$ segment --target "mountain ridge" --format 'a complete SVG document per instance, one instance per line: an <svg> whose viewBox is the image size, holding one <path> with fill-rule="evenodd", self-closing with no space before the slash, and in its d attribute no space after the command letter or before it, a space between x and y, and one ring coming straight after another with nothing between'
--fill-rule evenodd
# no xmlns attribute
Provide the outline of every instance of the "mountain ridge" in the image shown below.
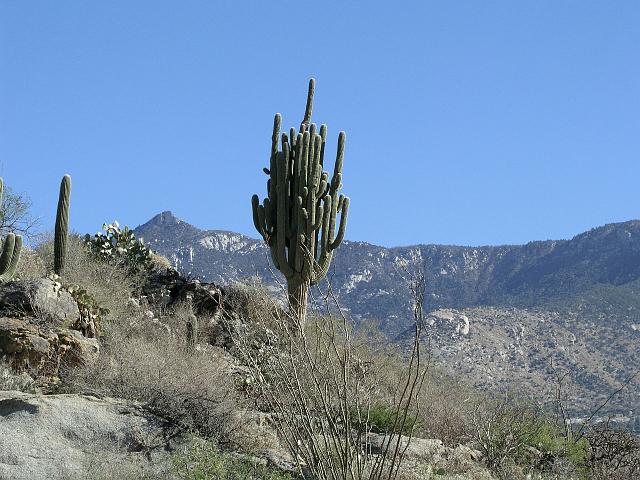
<svg viewBox="0 0 640 480"><path fill-rule="evenodd" d="M467 244L431 243L414 243L403 245L386 246L362 240L344 240L349 243L362 244L392 250L391 249L435 246L457 248L481 249L490 248L513 247L523 247L535 244L542 244L550 242L561 243L568 242L597 231L609 229L609 227L630 224L636 224L640 229L640 219L631 219L626 221L614 222L610 222L602 225L596 226L582 232L580 232L569 238L554 238L531 240L524 243L509 243L473 245ZM177 216L170 210L166 210L155 215L146 222L137 226L134 230L137 231L144 229L149 225L168 224L174 222L178 224L185 224L199 232L212 232L233 234L242 236L255 241L262 242L260 238L231 230L219 229L202 229L193 225Z"/></svg>
<svg viewBox="0 0 640 480"><path fill-rule="evenodd" d="M428 286L427 308L431 311L441 308L463 308L479 306L510 306L526 308L572 309L576 302L583 302L580 296L603 285L612 290L640 279L640 220L631 220L592 228L567 240L538 240L519 245L505 245L477 247L422 244L389 248L359 241L346 241L336 252L329 276L343 304L356 319L376 318L386 324L383 328L400 333L409 324L410 300L404 291L406 284L397 266L401 263L418 265L425 269ZM167 257L181 271L204 280L223 284L241 281L256 275L268 283L274 283L268 249L262 241L239 233L222 230L201 230L166 211L157 215L133 231L151 247ZM640 306L633 289L620 290L627 309L621 307L615 315L626 317L640 311Z"/></svg>

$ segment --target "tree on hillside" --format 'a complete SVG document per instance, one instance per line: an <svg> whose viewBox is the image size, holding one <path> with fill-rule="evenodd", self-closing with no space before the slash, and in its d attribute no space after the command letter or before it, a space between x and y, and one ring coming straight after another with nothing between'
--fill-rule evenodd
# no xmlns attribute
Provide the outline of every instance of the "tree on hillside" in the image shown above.
<svg viewBox="0 0 640 480"><path fill-rule="evenodd" d="M14 192L11 188L5 186L2 200L0 204L0 236L5 237L8 233L12 233L22 235L28 238L32 238L36 234L37 220L31 216L31 211L32 203L30 199L27 195Z"/></svg>

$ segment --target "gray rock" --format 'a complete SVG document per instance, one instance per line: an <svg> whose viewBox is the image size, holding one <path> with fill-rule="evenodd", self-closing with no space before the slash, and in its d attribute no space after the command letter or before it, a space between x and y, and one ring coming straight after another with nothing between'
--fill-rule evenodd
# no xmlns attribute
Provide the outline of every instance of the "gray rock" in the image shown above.
<svg viewBox="0 0 640 480"><path fill-rule="evenodd" d="M171 425L149 413L133 402L80 395L56 395L46 396L29 394L13 391L0 392L0 480L44 480L92 478L124 478L115 472L128 471L134 479L146 474L153 478L167 478L171 453L183 440L172 440L173 431Z"/></svg>
<svg viewBox="0 0 640 480"><path fill-rule="evenodd" d="M398 436L391 437L372 433L367 436L367 450L375 455L383 452L391 439L390 453L394 451L397 445L403 456L402 471L424 472L425 477L418 476L414 478L431 478L429 474L438 471L447 472L447 478L472 478L478 480L490 480L494 478L482 462L482 456L480 452L465 445L458 445L454 447L445 446L441 440L433 439L411 438L401 435L398 443Z"/></svg>
<svg viewBox="0 0 640 480"><path fill-rule="evenodd" d="M21 319L2 317L0 321L0 356L17 372L27 372L33 375L50 379L56 379L59 375L61 367L71 367L87 364L96 360L99 353L99 342L93 338L86 338L78 331L60 328L52 329L43 328L39 325L30 323L28 319Z"/></svg>
<svg viewBox="0 0 640 480"><path fill-rule="evenodd" d="M35 317L50 326L68 326L72 325L80 320L80 312L74 299L68 292L61 290L59 284L48 278L33 280L24 280L0 284L0 311L3 315L13 317L23 317L28 316Z"/></svg>

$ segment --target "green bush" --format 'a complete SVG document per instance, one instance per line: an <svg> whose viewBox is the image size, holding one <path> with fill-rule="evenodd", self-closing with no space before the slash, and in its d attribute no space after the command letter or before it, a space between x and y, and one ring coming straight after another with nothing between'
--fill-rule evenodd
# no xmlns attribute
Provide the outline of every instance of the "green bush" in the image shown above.
<svg viewBox="0 0 640 480"><path fill-rule="evenodd" d="M174 454L173 459L174 473L181 479L190 480L293 480L294 477L287 473L278 470L237 458L230 454L221 452L213 442L198 438L194 438L188 447Z"/></svg>
<svg viewBox="0 0 640 480"><path fill-rule="evenodd" d="M387 405L378 403L371 405L368 412L364 411L360 413L360 419L358 413L355 409L351 409L351 420L355 428L361 431L366 431L376 433L398 433L407 434L411 432L416 425L416 417L408 415L403 424L402 411L397 416L397 409Z"/></svg>
<svg viewBox="0 0 640 480"><path fill-rule="evenodd" d="M585 437L575 442L573 438L566 438L563 431L556 424L546 421L542 421L538 427L527 436L526 441L527 445L534 447L544 454L553 456L555 458L564 458L575 466L583 466L587 458L589 445Z"/></svg>

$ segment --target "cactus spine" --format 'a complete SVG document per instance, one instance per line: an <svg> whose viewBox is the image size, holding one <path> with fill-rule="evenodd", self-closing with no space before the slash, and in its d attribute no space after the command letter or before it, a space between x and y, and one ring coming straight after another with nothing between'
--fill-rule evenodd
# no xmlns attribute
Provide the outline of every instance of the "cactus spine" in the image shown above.
<svg viewBox="0 0 640 480"><path fill-rule="evenodd" d="M269 177L267 184L268 196L261 205L258 195L252 196L252 204L254 225L270 248L274 264L287 278L290 312L302 327L306 319L307 299L309 287L323 279L327 274L334 251L341 243L344 237L349 207L349 198L339 193L342 186L342 171L346 133L339 132L336 160L331 181L328 172L323 171L327 126L322 124L318 130L317 125L311 122L315 81L310 79L305 114L298 133L292 128L281 135L281 115L276 113L274 120L269 168L264 170ZM339 225L336 233L336 221L340 213Z"/></svg>
<svg viewBox="0 0 640 480"><path fill-rule="evenodd" d="M2 243L2 251L0 254L0 284L11 280L15 273L19 259L23 243L22 236L9 233ZM4 186L3 179L0 177L0 205L3 198Z"/></svg>
<svg viewBox="0 0 640 480"><path fill-rule="evenodd" d="M64 270L67 251L68 230L69 218L70 195L71 189L71 179L69 175L65 175L61 181L56 220L55 227L54 250L54 273L62 277Z"/></svg>

